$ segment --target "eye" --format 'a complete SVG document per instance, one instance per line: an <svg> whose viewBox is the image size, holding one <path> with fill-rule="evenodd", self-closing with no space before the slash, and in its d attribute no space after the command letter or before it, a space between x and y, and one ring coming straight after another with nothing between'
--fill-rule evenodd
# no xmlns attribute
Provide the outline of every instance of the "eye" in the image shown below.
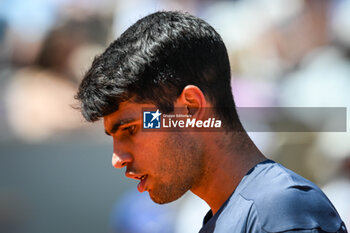
<svg viewBox="0 0 350 233"><path fill-rule="evenodd" d="M123 128L123 131L127 131L129 134L130 135L134 135L136 133L137 129L136 125L133 125Z"/></svg>

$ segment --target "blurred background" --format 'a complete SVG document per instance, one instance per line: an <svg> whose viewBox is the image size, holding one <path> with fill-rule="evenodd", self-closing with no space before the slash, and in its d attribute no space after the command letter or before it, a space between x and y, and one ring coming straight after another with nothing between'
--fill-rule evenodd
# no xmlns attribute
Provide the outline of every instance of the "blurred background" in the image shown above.
<svg viewBox="0 0 350 233"><path fill-rule="evenodd" d="M180 10L189 12L206 20L220 33L227 47L231 62L233 94L238 107L345 107L347 112L350 104L350 0L230 0L224 1L202 0L29 0L0 0L0 232L9 233L71 233L75 232L158 233L177 233L198 232L203 217L209 208L205 203L189 193L175 203L160 206L151 202L147 194L139 194L136 189L136 183L125 178L123 172L115 169L111 166L112 143L110 138L104 135L102 122L93 124L85 123L78 111L72 108L76 103L74 98L79 82L95 56L101 52L128 27L138 19L157 10ZM304 129L308 132L278 132L278 124L269 121L261 123L266 132L248 132L266 156L281 163L319 185L331 199L346 224L350 229L350 143L349 126L340 132L324 132L325 130L312 130L313 117L306 119L292 113L285 113L289 126Z"/></svg>

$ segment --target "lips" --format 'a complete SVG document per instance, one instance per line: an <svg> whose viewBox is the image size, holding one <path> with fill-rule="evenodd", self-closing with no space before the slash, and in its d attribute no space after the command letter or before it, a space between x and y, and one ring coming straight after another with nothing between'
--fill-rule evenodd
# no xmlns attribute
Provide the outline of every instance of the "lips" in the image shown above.
<svg viewBox="0 0 350 233"><path fill-rule="evenodd" d="M146 185L145 187L146 181L148 176L146 175L143 176L139 179L141 180L137 187L138 191L140 192L144 192L146 189Z"/></svg>
<svg viewBox="0 0 350 233"><path fill-rule="evenodd" d="M146 189L146 182L148 177L149 176L145 174L143 175L135 174L131 172L126 172L125 174L128 178L137 179L135 180L140 180L139 184L138 184L137 188L139 192L144 192Z"/></svg>

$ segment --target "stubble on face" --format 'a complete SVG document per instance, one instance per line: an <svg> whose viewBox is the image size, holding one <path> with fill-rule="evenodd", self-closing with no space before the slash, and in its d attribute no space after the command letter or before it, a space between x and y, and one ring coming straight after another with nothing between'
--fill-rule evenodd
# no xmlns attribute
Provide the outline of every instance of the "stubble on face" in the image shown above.
<svg viewBox="0 0 350 233"><path fill-rule="evenodd" d="M157 162L160 166L156 168L157 174L155 184L152 190L149 190L150 197L155 202L159 204L168 203L178 199L200 181L204 170L204 161L202 148L193 136L185 133L171 133L169 136L161 140L158 152L161 156Z"/></svg>

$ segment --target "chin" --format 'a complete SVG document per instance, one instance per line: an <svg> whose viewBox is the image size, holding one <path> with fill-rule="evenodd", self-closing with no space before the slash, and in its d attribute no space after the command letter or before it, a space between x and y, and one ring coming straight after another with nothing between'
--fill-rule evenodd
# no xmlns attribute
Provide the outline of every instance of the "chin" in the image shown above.
<svg viewBox="0 0 350 233"><path fill-rule="evenodd" d="M171 192L154 193L152 190L149 190L149 194L152 201L158 204L166 204L174 201L178 199L186 193L186 192L177 193Z"/></svg>

